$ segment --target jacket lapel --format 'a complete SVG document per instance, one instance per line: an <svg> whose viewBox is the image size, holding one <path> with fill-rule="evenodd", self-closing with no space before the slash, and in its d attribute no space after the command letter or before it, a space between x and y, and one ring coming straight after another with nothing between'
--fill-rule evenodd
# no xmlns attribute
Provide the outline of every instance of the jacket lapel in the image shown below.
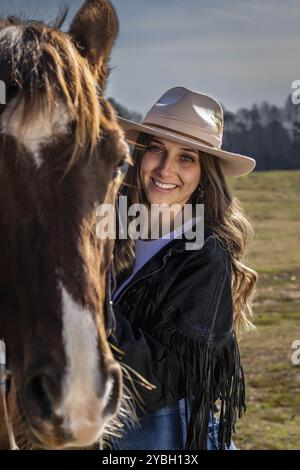
<svg viewBox="0 0 300 470"><path fill-rule="evenodd" d="M115 299L114 303L118 302L121 296L130 288L132 284L146 277L150 276L163 268L168 258L173 253L179 253L185 251L185 243L191 241L186 238L184 232L182 238L176 238L172 240L166 245L162 248L151 258L146 262L126 285L119 293ZM206 229L204 235L205 240L212 233L212 229ZM193 224L193 230L196 224ZM119 287L117 285L116 289Z"/></svg>

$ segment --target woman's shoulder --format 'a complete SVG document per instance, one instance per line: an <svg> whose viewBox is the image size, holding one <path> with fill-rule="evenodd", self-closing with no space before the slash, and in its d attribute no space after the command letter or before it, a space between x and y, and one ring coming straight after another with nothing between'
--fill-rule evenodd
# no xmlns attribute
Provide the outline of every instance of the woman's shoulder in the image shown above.
<svg viewBox="0 0 300 470"><path fill-rule="evenodd" d="M201 242L190 242L185 238L180 241L177 246L182 256L182 260L185 260L184 264L189 263L197 263L201 264L207 262L211 262L217 265L222 265L230 260L230 254L226 242L219 236L218 236L214 230L209 228L204 231L204 235L200 241ZM176 252L176 244L174 244L174 248Z"/></svg>

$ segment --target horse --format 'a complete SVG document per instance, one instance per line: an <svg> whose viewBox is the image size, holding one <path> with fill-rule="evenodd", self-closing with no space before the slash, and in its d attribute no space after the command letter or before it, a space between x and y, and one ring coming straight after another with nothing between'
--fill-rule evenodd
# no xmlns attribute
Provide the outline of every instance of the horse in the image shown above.
<svg viewBox="0 0 300 470"><path fill-rule="evenodd" d="M130 161L129 151L112 106L103 96L109 71L109 56L118 32L118 16L108 0L86 0L75 15L67 32L61 30L67 13L61 13L51 25L42 21L11 16L0 20L0 80L6 84L6 103L0 105L0 336L5 342L11 374L10 413L18 429L16 436L17 444L26 448L57 449L91 447L115 425L124 403L123 373L121 365L115 358L108 341L105 303L106 277L113 255L113 240L100 240L96 235L96 208L103 203L114 203L120 183L115 173L126 162ZM7 448L5 422L0 416L0 448Z"/></svg>

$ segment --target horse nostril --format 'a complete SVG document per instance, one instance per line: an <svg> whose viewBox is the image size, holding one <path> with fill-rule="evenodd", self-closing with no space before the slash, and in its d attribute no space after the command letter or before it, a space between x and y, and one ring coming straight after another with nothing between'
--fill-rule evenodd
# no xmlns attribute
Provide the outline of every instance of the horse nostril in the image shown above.
<svg viewBox="0 0 300 470"><path fill-rule="evenodd" d="M122 374L120 366L117 363L109 367L107 377L107 381L105 393L103 399L105 406L103 412L103 417L112 416L116 413L120 400L122 384Z"/></svg>
<svg viewBox="0 0 300 470"><path fill-rule="evenodd" d="M40 373L32 376L26 381L25 390L25 406L27 410L30 410L30 414L34 413L40 418L44 420L50 420L52 416L53 408L53 388L52 379L48 375L44 373Z"/></svg>

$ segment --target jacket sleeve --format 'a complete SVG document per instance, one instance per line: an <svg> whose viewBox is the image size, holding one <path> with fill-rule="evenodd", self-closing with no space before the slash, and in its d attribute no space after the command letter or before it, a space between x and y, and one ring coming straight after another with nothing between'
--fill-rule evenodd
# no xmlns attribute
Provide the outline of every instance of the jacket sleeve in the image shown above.
<svg viewBox="0 0 300 470"><path fill-rule="evenodd" d="M125 383L141 408L145 407L145 411L155 411L178 399L180 394L180 385L181 387L181 396L185 395L182 388L182 378L179 359L177 353L167 346L163 344L143 329L134 327L119 310L115 311L116 325L116 330L109 340L115 357L125 368L128 372L124 377Z"/></svg>

